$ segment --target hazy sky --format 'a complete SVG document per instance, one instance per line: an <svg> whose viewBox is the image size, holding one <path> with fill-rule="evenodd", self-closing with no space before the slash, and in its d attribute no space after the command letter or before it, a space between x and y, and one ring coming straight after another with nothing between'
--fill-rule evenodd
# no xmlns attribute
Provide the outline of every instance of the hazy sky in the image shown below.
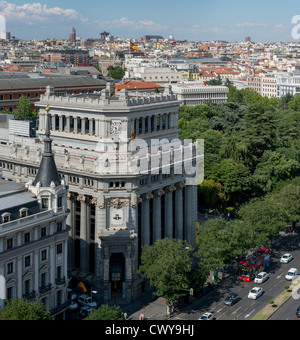
<svg viewBox="0 0 300 340"><path fill-rule="evenodd" d="M244 41L246 36L251 36L253 41L295 41L291 34L293 28L292 19L295 15L300 15L300 0L252 0L248 1L240 0L152 0L148 1L134 0L74 0L28 1L15 0L11 1L0 1L0 13L6 20L6 29L20 39L68 38L73 26L77 29L77 35L83 38L98 38L100 33L104 30L116 37L139 38L147 34L158 34L168 38L171 34L177 39L197 40L208 41L213 40Z"/></svg>

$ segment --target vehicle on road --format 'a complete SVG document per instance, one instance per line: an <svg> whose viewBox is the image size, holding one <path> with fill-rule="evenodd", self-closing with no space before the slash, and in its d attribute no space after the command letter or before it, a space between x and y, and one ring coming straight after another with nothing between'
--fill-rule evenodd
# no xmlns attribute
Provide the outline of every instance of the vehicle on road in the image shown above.
<svg viewBox="0 0 300 340"><path fill-rule="evenodd" d="M265 282L269 277L267 273L266 272L262 272L258 274L255 279L255 283L261 284Z"/></svg>
<svg viewBox="0 0 300 340"><path fill-rule="evenodd" d="M212 313L208 312L206 313L205 313L198 319L201 320L214 320L214 317Z"/></svg>
<svg viewBox="0 0 300 340"><path fill-rule="evenodd" d="M296 311L296 316L300 318L300 306L299 306Z"/></svg>
<svg viewBox="0 0 300 340"><path fill-rule="evenodd" d="M283 263L288 263L292 261L293 260L293 256L292 255L287 253L288 254L284 254L281 258L280 262Z"/></svg>
<svg viewBox="0 0 300 340"><path fill-rule="evenodd" d="M285 275L286 280L291 281L298 275L298 270L295 268L291 268L288 272L286 276Z"/></svg>
<svg viewBox="0 0 300 340"><path fill-rule="evenodd" d="M248 297L249 299L253 299L255 300L259 298L264 292L262 288L258 287L255 287L249 292Z"/></svg>
<svg viewBox="0 0 300 340"><path fill-rule="evenodd" d="M225 305L231 306L235 304L242 299L237 295L239 294L234 293L232 293L228 295L224 302Z"/></svg>
<svg viewBox="0 0 300 340"><path fill-rule="evenodd" d="M270 267L270 249L260 248L240 262L239 267L239 280L241 281L250 282L255 279L256 275L261 272Z"/></svg>
<svg viewBox="0 0 300 340"><path fill-rule="evenodd" d="M93 308L97 308L97 304L96 302L92 302L92 298L89 296L85 294L78 297L78 303L83 306L87 306Z"/></svg>

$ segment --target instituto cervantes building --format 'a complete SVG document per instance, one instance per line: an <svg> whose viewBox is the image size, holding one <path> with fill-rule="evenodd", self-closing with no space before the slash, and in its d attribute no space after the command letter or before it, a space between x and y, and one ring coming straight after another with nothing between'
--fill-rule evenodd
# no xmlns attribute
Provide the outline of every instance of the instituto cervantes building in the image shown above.
<svg viewBox="0 0 300 340"><path fill-rule="evenodd" d="M130 302L141 294L146 280L137 273L143 245L153 245L156 240L167 237L185 240L193 246L195 241L195 224L197 220L197 185L199 181L198 175L202 162L198 144L179 141L178 112L180 102L168 85L162 94L129 92L125 89L115 94L114 89L110 84L106 89L99 94L87 94L65 97L56 96L54 89L49 87L36 106L40 108L38 138L26 138L17 135L9 136L9 145L0 145L0 159L4 178L21 182L28 182L36 176L42 155L42 141L45 136L46 122L46 108L49 107L51 119L51 135L57 168L68 187L68 208L70 212L67 219L67 225L71 227L68 245L68 265L70 274L91 285L105 303L115 296L120 296Z"/></svg>

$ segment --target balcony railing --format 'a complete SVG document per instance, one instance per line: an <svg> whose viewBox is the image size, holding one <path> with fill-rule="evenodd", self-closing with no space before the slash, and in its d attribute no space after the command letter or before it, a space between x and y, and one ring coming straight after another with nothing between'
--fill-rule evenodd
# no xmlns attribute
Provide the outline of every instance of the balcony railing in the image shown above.
<svg viewBox="0 0 300 340"><path fill-rule="evenodd" d="M51 290L52 288L52 284L50 283L47 285L43 286L39 288L39 292L40 294L44 294Z"/></svg>
<svg viewBox="0 0 300 340"><path fill-rule="evenodd" d="M64 285L66 282L66 278L65 277L61 277L63 278L55 279L56 286L57 285Z"/></svg>

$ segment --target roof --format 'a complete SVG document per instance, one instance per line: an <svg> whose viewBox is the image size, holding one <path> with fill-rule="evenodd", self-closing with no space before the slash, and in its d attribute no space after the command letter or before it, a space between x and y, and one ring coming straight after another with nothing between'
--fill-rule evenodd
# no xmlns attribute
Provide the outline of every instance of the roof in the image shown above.
<svg viewBox="0 0 300 340"><path fill-rule="evenodd" d="M159 88L163 88L162 86L155 83L140 81L134 81L130 80L128 81L124 81L124 84L121 82L115 85L115 90L118 91L123 90L121 89L136 90L150 90L156 88L161 89Z"/></svg>
<svg viewBox="0 0 300 340"><path fill-rule="evenodd" d="M42 78L30 78L24 79L20 78L8 79L0 79L0 91L9 90L45 88L50 85L55 88L66 87L82 87L106 85L106 83L104 80L96 79L90 77L78 76L56 76L48 77L46 76Z"/></svg>
<svg viewBox="0 0 300 340"><path fill-rule="evenodd" d="M42 187L50 187L52 182L57 186L61 185L61 179L58 173L56 165L54 160L53 155L49 157L45 157L45 155L44 154L39 168L39 169L38 173L34 181L33 185L35 186L40 182Z"/></svg>
<svg viewBox="0 0 300 340"><path fill-rule="evenodd" d="M12 212L16 206L16 208L23 207L30 205L30 206L37 201L35 196L30 192L26 188L24 184L15 183L15 182L6 181L0 178L0 214L7 212Z"/></svg>

